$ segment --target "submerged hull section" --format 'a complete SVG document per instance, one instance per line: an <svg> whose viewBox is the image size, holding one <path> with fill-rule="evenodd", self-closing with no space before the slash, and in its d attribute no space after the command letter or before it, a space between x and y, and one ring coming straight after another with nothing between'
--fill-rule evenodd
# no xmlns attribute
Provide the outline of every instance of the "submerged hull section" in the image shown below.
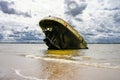
<svg viewBox="0 0 120 80"><path fill-rule="evenodd" d="M43 19L42 19L39 24L43 31L46 37L44 40L49 49L85 49L87 48L87 44L86 42L80 34L74 29L73 28L73 27L63 20L59 18L55 17L47 17Z"/></svg>

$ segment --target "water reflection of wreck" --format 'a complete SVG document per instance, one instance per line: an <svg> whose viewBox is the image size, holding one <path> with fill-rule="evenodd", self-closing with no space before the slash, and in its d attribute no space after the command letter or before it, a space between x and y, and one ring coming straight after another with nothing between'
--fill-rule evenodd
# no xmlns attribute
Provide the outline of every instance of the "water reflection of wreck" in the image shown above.
<svg viewBox="0 0 120 80"><path fill-rule="evenodd" d="M53 17L49 16L49 17L44 18L41 20L39 24L43 31L46 37L44 40L49 48L50 49L85 49L87 48L87 44L86 42L80 34L74 29L73 28L73 27L63 20L59 18L55 17Z"/></svg>

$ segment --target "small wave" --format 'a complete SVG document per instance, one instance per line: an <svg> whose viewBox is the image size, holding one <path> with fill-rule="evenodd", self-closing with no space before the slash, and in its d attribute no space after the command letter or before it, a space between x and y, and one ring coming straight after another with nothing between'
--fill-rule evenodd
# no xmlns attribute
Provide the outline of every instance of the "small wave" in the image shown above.
<svg viewBox="0 0 120 80"><path fill-rule="evenodd" d="M100 68L114 69L116 69L120 70L120 65L113 65L110 63L100 63L92 62L78 61L70 60L64 59L60 59L47 57L40 56L32 55L27 55L24 57L30 58L39 59L49 61L53 61L63 63L71 63L78 64L86 66L90 66Z"/></svg>
<svg viewBox="0 0 120 80"><path fill-rule="evenodd" d="M46 79L39 79L35 77L23 75L20 70L17 69L13 69L17 75L25 79L30 80L48 80Z"/></svg>

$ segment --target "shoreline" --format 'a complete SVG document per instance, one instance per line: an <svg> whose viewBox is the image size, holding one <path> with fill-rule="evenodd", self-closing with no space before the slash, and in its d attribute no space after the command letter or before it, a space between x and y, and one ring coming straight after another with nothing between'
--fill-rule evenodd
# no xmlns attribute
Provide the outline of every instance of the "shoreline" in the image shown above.
<svg viewBox="0 0 120 80"><path fill-rule="evenodd" d="M39 42L0 42L0 44L45 44L45 42L41 41ZM120 43L86 43L89 44L120 44Z"/></svg>

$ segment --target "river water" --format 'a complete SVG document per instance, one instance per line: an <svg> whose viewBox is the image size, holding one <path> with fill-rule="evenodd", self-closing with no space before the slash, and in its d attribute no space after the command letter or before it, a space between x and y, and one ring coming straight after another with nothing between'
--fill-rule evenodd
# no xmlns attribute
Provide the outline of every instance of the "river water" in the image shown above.
<svg viewBox="0 0 120 80"><path fill-rule="evenodd" d="M120 80L120 44L88 44L89 49L73 50L47 50L47 46L44 44L0 44L0 80Z"/></svg>

